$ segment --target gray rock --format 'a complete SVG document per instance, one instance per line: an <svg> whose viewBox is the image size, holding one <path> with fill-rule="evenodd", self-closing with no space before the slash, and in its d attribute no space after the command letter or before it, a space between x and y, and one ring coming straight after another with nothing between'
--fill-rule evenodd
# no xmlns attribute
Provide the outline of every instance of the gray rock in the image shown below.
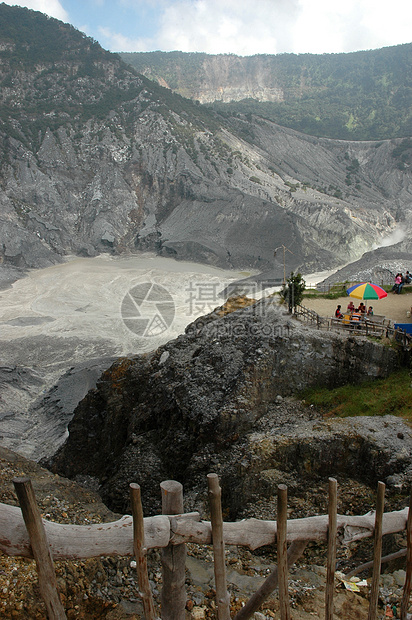
<svg viewBox="0 0 412 620"><path fill-rule="evenodd" d="M406 574L405 570L398 570L393 572L393 577L395 581L395 582L398 586L403 587L405 583L406 575Z"/></svg>
<svg viewBox="0 0 412 620"><path fill-rule="evenodd" d="M160 357L159 362L160 367L162 365L167 361L170 356L170 355L169 351L164 351Z"/></svg>
<svg viewBox="0 0 412 620"><path fill-rule="evenodd" d="M209 586L212 582L214 578L214 574L213 563L198 559L192 556L188 555L186 558L186 568L190 576L190 578L193 582L195 584L203 586Z"/></svg>
<svg viewBox="0 0 412 620"><path fill-rule="evenodd" d="M318 331L284 317L281 308L266 300L221 318L215 312L189 326L186 333L153 353L113 365L76 409L66 442L49 463L53 470L70 477L86 473L99 479L105 500L120 512L127 509L129 481L138 479L148 513L159 508L158 485L164 479L175 479L184 482L186 509L200 508L206 499L204 482L208 472L215 471L221 478L225 506L232 517L239 516L257 496L271 502L278 483L286 481L294 492L305 487L307 480L333 476L357 477L367 485L394 475L401 475L402 490L408 489L412 473L411 453L404 450L411 446L411 431L402 421L391 416L323 420L321 415L292 398L293 394L311 385L336 386L384 376L397 367L398 359L394 350L363 338L347 338L335 333ZM167 364L158 365L165 350L169 353Z"/></svg>
<svg viewBox="0 0 412 620"><path fill-rule="evenodd" d="M119 58L100 51L98 72L85 80L72 46L58 62L44 61L41 76L38 67L26 62L16 72L5 54L1 70L9 78L13 74L13 88L2 88L1 99L4 115L0 138L2 146L0 201L0 264L20 269L53 265L67 255L94 256L102 251L117 254L147 249L182 260L193 260L228 268L252 268L274 279L296 270L306 273L333 268L352 262L385 241L399 226L410 239L411 191L409 168L400 171L392 154L402 139L366 142L317 139L258 118L226 119L177 97L171 106L160 90L121 64ZM357 161L356 183L348 184L348 162ZM259 94L273 100L283 96L276 87ZM391 251L393 260L411 250L395 244ZM50 111L50 118L28 102L38 100ZM288 247L287 258L273 251L284 244ZM74 78L62 81L61 71ZM38 122L42 131L31 133ZM237 96L231 87L226 96ZM114 101L108 108L106 98Z"/></svg>

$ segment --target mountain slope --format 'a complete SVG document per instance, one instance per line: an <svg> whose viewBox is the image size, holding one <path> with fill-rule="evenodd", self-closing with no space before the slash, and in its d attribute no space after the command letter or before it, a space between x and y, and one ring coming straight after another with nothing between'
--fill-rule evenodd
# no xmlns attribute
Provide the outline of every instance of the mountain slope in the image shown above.
<svg viewBox="0 0 412 620"><path fill-rule="evenodd" d="M5 266L40 267L58 261L67 254L92 256L100 252L122 253L148 249L179 259L189 259L225 267L270 269L273 276L283 276L283 261L273 256L274 249L284 243L290 250L288 269L308 271L333 267L356 259L399 225L409 230L411 195L409 162L398 159L411 151L405 139L373 143L346 142L312 138L253 116L227 119L148 80L70 26L30 10L0 4L0 102L0 260ZM51 49L42 45L38 41L51 41Z"/></svg>
<svg viewBox="0 0 412 620"><path fill-rule="evenodd" d="M344 139L382 139L410 136L412 129L412 43L387 48L343 54L300 54L260 55L240 57L231 54L221 55L175 52L121 53L121 57L141 73L180 94L206 104L213 104L216 109L229 114L254 113L285 126L313 135Z"/></svg>

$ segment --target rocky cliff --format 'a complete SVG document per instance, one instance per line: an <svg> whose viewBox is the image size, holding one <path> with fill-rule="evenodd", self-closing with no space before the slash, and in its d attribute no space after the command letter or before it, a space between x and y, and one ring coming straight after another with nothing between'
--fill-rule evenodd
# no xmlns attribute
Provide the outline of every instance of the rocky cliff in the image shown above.
<svg viewBox="0 0 412 620"><path fill-rule="evenodd" d="M402 85L401 79L402 71L409 70L410 63L409 59L411 44L373 50L349 53L316 55L312 54L258 54L251 56L238 56L234 54L217 54L173 52L122 52L120 56L141 73L186 97L205 103L220 101L225 103L250 99L262 102L280 102L309 97L321 89L327 93L329 88L339 89L341 94L346 95L344 85L349 82L358 86L359 80L369 80L365 89L373 90L380 72L385 72L395 94Z"/></svg>
<svg viewBox="0 0 412 620"><path fill-rule="evenodd" d="M240 101L249 98L261 101L282 101L289 96L291 80L287 76L280 56L260 55L249 57L240 57L233 54L211 55L202 53L162 52L137 53L125 52L120 54L123 59L141 73L180 94L203 103Z"/></svg>
<svg viewBox="0 0 412 620"><path fill-rule="evenodd" d="M412 69L412 43L373 50L336 54L265 54L241 57L231 54L218 54L172 52L120 53L121 57L138 71L153 80L184 96L230 114L255 114L311 135L342 139L369 140L411 136L412 93L408 85Z"/></svg>
<svg viewBox="0 0 412 620"><path fill-rule="evenodd" d="M411 197L410 170L397 167L393 152L403 141L372 143L344 142L312 138L258 118L225 118L155 85L73 28L34 12L1 4L2 28L0 32L0 69L2 114L0 120L0 261L5 267L42 267L69 255L92 256L100 252L122 253L149 249L179 259L190 259L226 267L270 269L273 276L283 276L283 259L273 257L273 249L285 243L289 249L288 270L310 271L334 267L355 259L399 226L409 231Z"/></svg>
<svg viewBox="0 0 412 620"><path fill-rule="evenodd" d="M158 509L158 484L165 479L176 479L184 482L186 501L190 507L198 507L204 498L204 480L208 472L215 471L221 476L225 490L225 507L237 518L258 492L273 500L277 482L286 481L301 492L308 480L335 474L369 483L393 475L392 484L401 488L410 478L410 430L396 418L324 421L319 414L290 397L307 386L319 384L334 386L385 376L399 364L395 350L362 338L349 338L308 328L283 313L283 309L267 300L223 316L215 313L189 326L186 334L148 355L121 359L103 374L97 385L78 406L69 427L69 438L50 462L52 470L70 477L89 475L97 479L106 502L113 508L123 511L128 503L128 483L138 480L149 513Z"/></svg>

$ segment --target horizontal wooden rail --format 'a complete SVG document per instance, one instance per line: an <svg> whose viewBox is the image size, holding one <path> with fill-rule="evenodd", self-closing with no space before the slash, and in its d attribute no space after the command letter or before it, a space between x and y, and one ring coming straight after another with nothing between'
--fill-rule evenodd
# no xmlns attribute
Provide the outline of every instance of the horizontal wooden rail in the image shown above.
<svg viewBox="0 0 412 620"><path fill-rule="evenodd" d="M54 559L80 559L108 555L133 556L133 520L131 516L124 516L116 522L80 526L54 523L43 519L46 534ZM201 544L212 544L211 522L201 521L199 513L188 513L181 515L160 515L144 518L144 539L146 548L163 548L170 544L174 545L190 542ZM248 519L243 521L222 523L224 544L244 546L252 550L276 542L277 526L276 521L264 521L256 519ZM20 508L0 503L0 551L11 556L33 557L29 539ZM328 524L328 515L323 515L299 519L287 520L287 541L327 540ZM337 527L340 543L345 544L373 535L375 524L375 512L370 512L361 516L337 515ZM408 507L403 510L387 513L383 517L382 534L388 534L406 530L408 515Z"/></svg>
<svg viewBox="0 0 412 620"><path fill-rule="evenodd" d="M342 334L360 336L368 336L386 337L391 338L401 343L405 349L409 349L412 345L412 335L399 328L390 327L390 321L386 320L377 322L373 318L364 320L357 323L346 323L341 319L337 319L333 317L329 319L319 315L314 311L300 305L295 307L295 316L307 322L312 326L316 325L317 329L324 329L328 330L332 329L337 330Z"/></svg>

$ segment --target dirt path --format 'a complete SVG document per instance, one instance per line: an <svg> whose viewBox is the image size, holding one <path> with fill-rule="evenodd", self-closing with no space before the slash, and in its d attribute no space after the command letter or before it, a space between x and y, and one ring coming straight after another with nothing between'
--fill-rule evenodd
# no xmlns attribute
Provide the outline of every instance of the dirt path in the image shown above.
<svg viewBox="0 0 412 620"><path fill-rule="evenodd" d="M387 297L380 300L375 300L367 302L367 306L372 305L375 314L384 315L393 322L408 323L412 323L412 317L407 317L407 312L411 311L412 301L412 295L408 293L402 293L400 296L389 292ZM328 317L332 317L338 304L341 304L342 310L346 310L350 298L346 296L335 300L323 299L318 298L316 299L304 298L302 302L303 306L316 312L321 316ZM353 299L355 306L362 300Z"/></svg>

